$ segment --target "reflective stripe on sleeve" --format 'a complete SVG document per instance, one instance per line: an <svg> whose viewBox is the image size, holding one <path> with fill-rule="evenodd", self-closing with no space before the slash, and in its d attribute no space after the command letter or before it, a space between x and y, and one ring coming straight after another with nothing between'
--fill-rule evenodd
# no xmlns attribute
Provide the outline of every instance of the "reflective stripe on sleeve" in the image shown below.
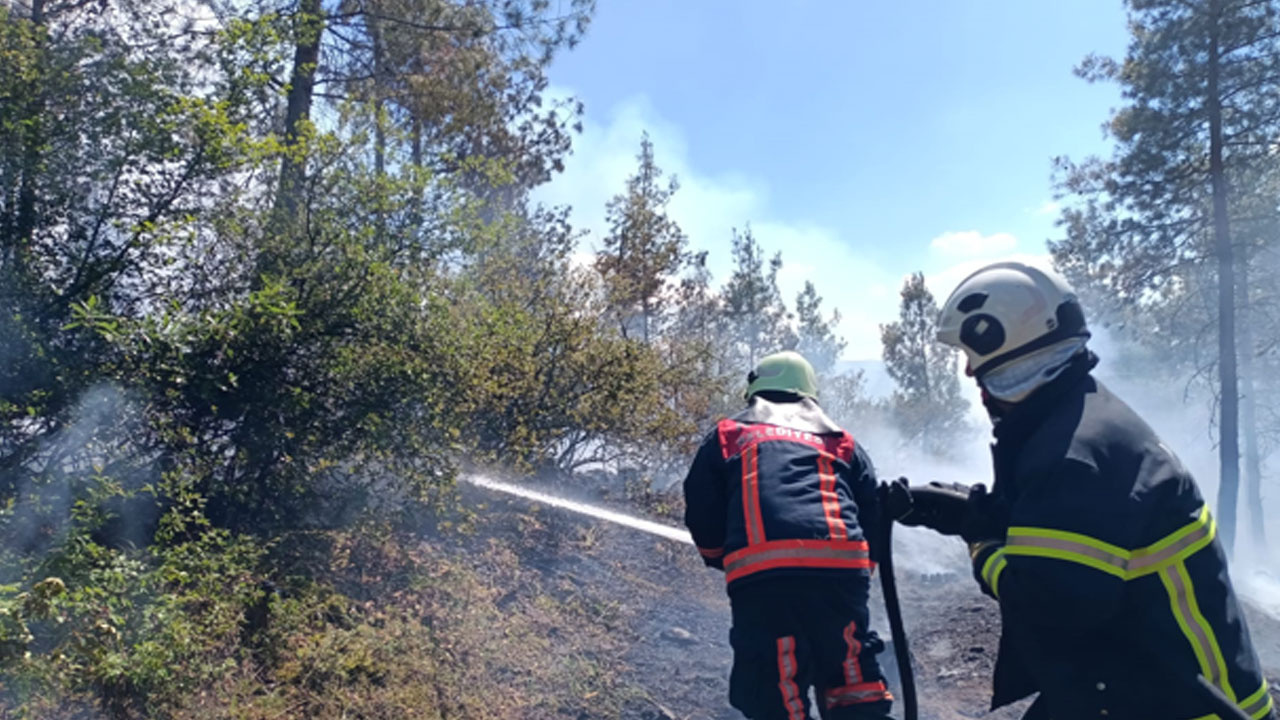
<svg viewBox="0 0 1280 720"><path fill-rule="evenodd" d="M1229 682L1226 663L1213 631L1199 609L1191 579L1182 563L1162 569L1160 577L1169 595L1171 608L1178 625L1191 646L1203 676L1222 691L1231 701L1236 702L1236 696Z"/></svg>
<svg viewBox="0 0 1280 720"><path fill-rule="evenodd" d="M1274 707L1274 701L1269 692L1269 685L1264 681L1262 687L1255 693L1238 704L1245 714L1254 720L1263 720L1268 717ZM1191 720L1223 720L1218 714L1211 714L1197 717Z"/></svg>
<svg viewBox="0 0 1280 720"><path fill-rule="evenodd" d="M1202 507L1197 519L1154 544L1134 551L1128 565L1129 579L1157 572L1170 564L1184 560L1211 543L1216 533L1216 523L1209 512L1207 504Z"/></svg>
<svg viewBox="0 0 1280 720"><path fill-rule="evenodd" d="M1254 720L1261 720L1269 715L1274 706L1274 701L1269 691L1268 684L1265 680L1259 690L1239 703L1242 710Z"/></svg>
<svg viewBox="0 0 1280 720"><path fill-rule="evenodd" d="M1008 531L1006 551L1009 555L1036 556L1064 560L1088 566L1125 580L1130 553L1124 549L1078 533L1035 527L1010 527Z"/></svg>
<svg viewBox="0 0 1280 720"><path fill-rule="evenodd" d="M1006 548L999 548L990 555L984 563L981 572L982 579L985 582L997 599L999 598L999 580L1001 575L1007 566Z"/></svg>

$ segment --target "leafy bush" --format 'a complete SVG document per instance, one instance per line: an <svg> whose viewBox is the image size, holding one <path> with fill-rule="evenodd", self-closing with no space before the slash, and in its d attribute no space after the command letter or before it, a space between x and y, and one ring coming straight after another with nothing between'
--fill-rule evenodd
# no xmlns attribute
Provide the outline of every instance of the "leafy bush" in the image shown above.
<svg viewBox="0 0 1280 720"><path fill-rule="evenodd" d="M200 517L176 508L163 517L157 543L145 550L111 549L93 542L85 528L75 528L63 544L17 583L5 586L0 600L0 643L5 671L0 689L5 706L40 716L83 711L91 699L116 718L170 712L183 706L192 695L216 686L246 657L240 641L246 613L262 596L256 569L262 551L253 541L210 526Z"/></svg>

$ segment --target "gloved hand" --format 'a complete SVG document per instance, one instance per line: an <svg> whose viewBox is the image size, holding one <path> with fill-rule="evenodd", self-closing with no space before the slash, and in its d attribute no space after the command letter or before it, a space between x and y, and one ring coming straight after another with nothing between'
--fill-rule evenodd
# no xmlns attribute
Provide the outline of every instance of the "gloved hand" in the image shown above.
<svg viewBox="0 0 1280 720"><path fill-rule="evenodd" d="M1003 499L989 493L985 485L978 483L970 488L967 500L967 511L959 534L970 545L991 540L1003 541L1006 536L1009 523L1009 510Z"/></svg>
<svg viewBox="0 0 1280 720"><path fill-rule="evenodd" d="M955 484L945 485L936 481L924 486L911 487L905 477L883 487L882 507L888 516L906 526L924 526L946 535L959 535L967 512L968 488Z"/></svg>
<svg viewBox="0 0 1280 720"><path fill-rule="evenodd" d="M881 506L887 517L908 526L923 526L945 535L960 536L970 543L1004 536L1008 521L1004 505L988 493L984 485L978 484L970 487L957 483L932 482L925 486L911 487L905 477L881 486Z"/></svg>
<svg viewBox="0 0 1280 720"><path fill-rule="evenodd" d="M908 479L900 476L897 480L890 482L881 482L877 488L880 511L884 521L900 521L911 512L913 503Z"/></svg>

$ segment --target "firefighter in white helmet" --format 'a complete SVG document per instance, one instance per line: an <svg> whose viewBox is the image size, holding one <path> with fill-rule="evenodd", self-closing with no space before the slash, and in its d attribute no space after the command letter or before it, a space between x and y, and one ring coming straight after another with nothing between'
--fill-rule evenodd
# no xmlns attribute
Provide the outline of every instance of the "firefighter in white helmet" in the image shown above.
<svg viewBox="0 0 1280 720"><path fill-rule="evenodd" d="M967 356L969 373L978 378L986 397L996 400L997 407L1021 401L1065 371L1073 359L1085 352L1085 344L1090 336L1080 304L1070 286L1056 273L1045 272L1021 263L1005 262L988 266L971 275L958 286L941 310L937 333L938 341L962 349Z"/></svg>
<svg viewBox="0 0 1280 720"><path fill-rule="evenodd" d="M969 544L975 577L983 590L1001 604L1002 634L994 681L993 708L1039 693L1026 718L1064 720L1083 718L1185 720L1213 717L1273 718L1273 702L1228 575L1225 555L1215 536L1215 523L1190 474L1140 417L1090 374L1098 359L1085 345L1090 337L1080 303L1068 283L1056 274L1012 261L985 266L961 282L941 309L937 339L964 352L994 424L994 481L990 494L980 485L949 503L944 488L909 488L913 505L901 520L963 537Z"/></svg>

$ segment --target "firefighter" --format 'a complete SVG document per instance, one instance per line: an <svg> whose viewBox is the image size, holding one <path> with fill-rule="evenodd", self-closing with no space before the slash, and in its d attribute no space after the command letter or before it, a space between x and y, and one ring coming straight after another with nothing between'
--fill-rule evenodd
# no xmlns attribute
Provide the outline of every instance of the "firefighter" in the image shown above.
<svg viewBox="0 0 1280 720"><path fill-rule="evenodd" d="M1194 481L1174 453L1133 410L1090 374L1099 360L1086 346L1090 336L1078 298L1061 276L1019 263L1002 261L975 272L958 286L941 309L937 339L964 352L994 426L994 478L991 493L977 485L960 504L940 501L936 488L910 491L916 506L902 521L961 535L969 544L974 574L983 591L999 601L1003 632L994 677L993 708L1040 693L1025 718L1063 720L1087 718L1170 720L1246 717L1256 720L1273 717L1273 702L1233 589L1213 518Z"/></svg>
<svg viewBox="0 0 1280 720"><path fill-rule="evenodd" d="M754 720L799 720L809 717L809 688L815 688L820 717L828 720L887 718L892 701L875 656L885 645L869 627L868 596L874 549L868 546L878 519L877 485L873 468L864 450L818 407L816 377L810 364L796 352L783 352L765 357L748 377L747 409L721 422L700 447L684 482L687 525L706 565L725 571L732 612L730 639L735 658L730 680L730 704Z"/></svg>

